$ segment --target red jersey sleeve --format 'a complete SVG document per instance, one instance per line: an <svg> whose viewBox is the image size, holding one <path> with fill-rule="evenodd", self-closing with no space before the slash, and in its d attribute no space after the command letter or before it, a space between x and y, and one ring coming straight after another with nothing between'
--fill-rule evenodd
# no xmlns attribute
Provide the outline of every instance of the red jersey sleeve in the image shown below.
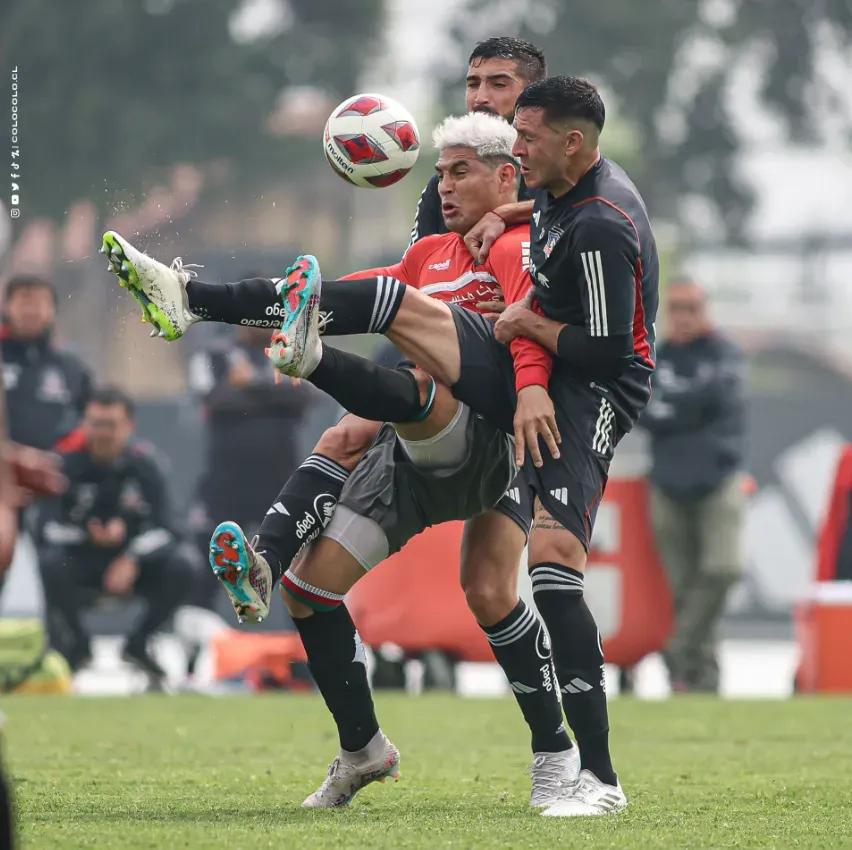
<svg viewBox="0 0 852 850"><path fill-rule="evenodd" d="M523 300L533 285L528 271L530 240L528 225L510 229L494 243L487 263L500 284L506 303L510 304ZM533 384L548 387L553 365L553 357L544 347L529 339L518 337L509 344L514 360L517 391Z"/></svg>
<svg viewBox="0 0 852 850"><path fill-rule="evenodd" d="M403 283L420 289L421 283L420 276L431 250L435 244L435 240L442 237L425 237L410 247L399 263L386 267L378 267L360 271L346 275L341 279L345 280L369 278L383 275L393 277Z"/></svg>
<svg viewBox="0 0 852 850"><path fill-rule="evenodd" d="M405 257L398 263L388 267L379 267L363 270L348 274L339 279L344 280L348 280L363 279L381 276L388 276L393 277L406 284L410 283L410 277L406 264Z"/></svg>

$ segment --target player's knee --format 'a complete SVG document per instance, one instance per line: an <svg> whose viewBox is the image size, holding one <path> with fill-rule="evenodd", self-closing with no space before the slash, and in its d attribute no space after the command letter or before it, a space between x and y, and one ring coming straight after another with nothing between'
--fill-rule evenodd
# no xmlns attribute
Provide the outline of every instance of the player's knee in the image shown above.
<svg viewBox="0 0 852 850"><path fill-rule="evenodd" d="M293 619L303 619L313 615L314 610L294 596L281 584L279 587L280 594L289 613Z"/></svg>
<svg viewBox="0 0 852 850"><path fill-rule="evenodd" d="M353 470L371 444L376 434L376 424L351 416L347 416L334 426L326 430L318 442L314 450L315 454L320 454L335 461L348 470Z"/></svg>
<svg viewBox="0 0 852 850"><path fill-rule="evenodd" d="M482 568L473 575L462 579L462 586L468 606L476 619L482 626L492 626L504 619L515 607L518 601L517 584L517 577L513 575L513 581L501 581L497 578L501 575L500 565L494 564L491 570L487 564L481 564Z"/></svg>

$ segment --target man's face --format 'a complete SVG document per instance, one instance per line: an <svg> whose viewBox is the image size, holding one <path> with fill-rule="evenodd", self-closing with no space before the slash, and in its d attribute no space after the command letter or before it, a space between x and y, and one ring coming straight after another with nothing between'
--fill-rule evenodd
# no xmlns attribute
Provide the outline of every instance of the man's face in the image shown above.
<svg viewBox="0 0 852 850"><path fill-rule="evenodd" d="M442 152L436 166L439 181L438 190L442 203L442 213L446 226L450 231L463 235L487 213L496 208L502 202L500 168L495 168L477 158L475 150L467 147L449 147Z"/></svg>
<svg viewBox="0 0 852 850"><path fill-rule="evenodd" d="M666 296L667 319L667 336L670 341L681 344L688 343L709 332L709 320L705 296L698 284L688 283L670 285Z"/></svg>
<svg viewBox="0 0 852 850"><path fill-rule="evenodd" d="M517 138L512 152L521 163L521 174L528 188L552 189L564 181L564 172L571 153L583 146L583 136L577 129L566 132L556 129L545 123L543 109L530 107L518 110L514 118L514 126L517 132Z"/></svg>
<svg viewBox="0 0 852 850"><path fill-rule="evenodd" d="M94 458L100 461L112 461L119 457L126 447L134 428L133 422L123 404L118 403L106 405L92 402L86 408L83 424L87 447Z"/></svg>
<svg viewBox="0 0 852 850"><path fill-rule="evenodd" d="M520 94L530 82L518 73L518 64L515 60L494 58L492 59L477 59L470 65L466 80L466 104L468 112L485 112L499 116L511 122L514 112L515 103Z"/></svg>
<svg viewBox="0 0 852 850"><path fill-rule="evenodd" d="M23 339L31 339L43 336L53 324L55 317L55 309L52 293L46 288L42 286L26 286L15 291L11 298L6 301L4 308L10 330L13 337Z"/></svg>

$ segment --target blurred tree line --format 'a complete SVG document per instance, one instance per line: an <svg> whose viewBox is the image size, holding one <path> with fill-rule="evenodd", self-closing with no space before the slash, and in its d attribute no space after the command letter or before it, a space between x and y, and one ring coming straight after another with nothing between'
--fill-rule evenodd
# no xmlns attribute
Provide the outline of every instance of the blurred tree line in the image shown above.
<svg viewBox="0 0 852 850"><path fill-rule="evenodd" d="M728 238L736 241L743 233L752 198L737 176L737 154L748 131L732 106L745 87L753 84L763 105L779 120L788 139L798 142L818 141L826 132L850 136L848 88L850 49L852 45L852 2L846 0L603 0L567 3L562 0L468 0L455 17L454 38L465 57L475 41L495 34L514 34L532 41L546 50L551 73L583 73L605 84L619 116L631 128L634 138L631 171L655 215L678 221L681 201L687 194L709 199ZM457 104L457 81L447 79L447 102ZM836 71L826 73L828 55L835 57Z"/></svg>
<svg viewBox="0 0 852 850"><path fill-rule="evenodd" d="M284 87L310 84L342 99L351 89L370 53L369 46L381 31L383 0L282 0L267 28L250 38L234 39L235 14L258 3L228 0L6 0L0 4L0 66L7 81L15 65L19 69L21 171L27 215L44 215L57 219L77 200L89 199L104 213L135 201L142 189L168 174L179 163L203 164L227 158L240 185L249 188L271 170L281 173L300 168L298 153L309 141L270 135L265 123ZM316 138L309 139L312 152L316 152Z"/></svg>

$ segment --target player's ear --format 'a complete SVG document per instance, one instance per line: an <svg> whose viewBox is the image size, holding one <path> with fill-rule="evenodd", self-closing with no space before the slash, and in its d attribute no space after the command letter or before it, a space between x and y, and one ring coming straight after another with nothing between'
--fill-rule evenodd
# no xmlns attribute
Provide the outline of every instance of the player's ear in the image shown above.
<svg viewBox="0 0 852 850"><path fill-rule="evenodd" d="M506 193L516 186L519 173L518 166L509 162L505 162L498 166L497 172L498 181L501 193Z"/></svg>
<svg viewBox="0 0 852 850"><path fill-rule="evenodd" d="M565 153L568 157L573 156L580 152L583 148L585 139L581 130L573 128L566 133L565 140Z"/></svg>

